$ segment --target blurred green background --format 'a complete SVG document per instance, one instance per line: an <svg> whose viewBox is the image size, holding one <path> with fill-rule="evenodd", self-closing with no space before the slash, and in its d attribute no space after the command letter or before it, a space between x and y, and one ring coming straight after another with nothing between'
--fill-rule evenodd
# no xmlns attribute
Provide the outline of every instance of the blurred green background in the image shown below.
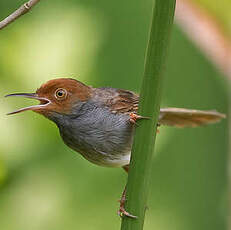
<svg viewBox="0 0 231 230"><path fill-rule="evenodd" d="M2 98L6 94L16 92L32 92L47 80L59 77L72 77L96 87L108 86L127 89L138 92L141 83L152 4L152 0L140 1L73 0L65 1L41 1L31 12L0 32L0 74L1 78L0 89L0 117L0 229L9 230L42 230L83 229L87 230L108 229L120 229L120 219L117 215L118 202L127 178L126 174L120 169L98 167L88 162L64 145L54 124L35 113L27 112L13 116L5 116L6 113L33 102L15 98ZM226 223L228 191L227 186L228 130L227 119L220 123L206 127L191 129L179 129L162 127L157 137L156 151L153 166L151 188L145 225L145 229L172 230L220 230L227 229ZM174 25L166 69L162 102L162 106L182 107L200 109L215 109L227 114L228 108L228 87L225 78L184 35L178 27ZM225 0L219 1L220 7L216 9L217 1L200 0L199 2L212 11L218 17L228 12L227 7L231 7ZM24 2L13 0L9 1L4 0L0 1L0 17L3 18ZM223 26L231 30L230 23ZM222 3L224 11L221 15Z"/></svg>

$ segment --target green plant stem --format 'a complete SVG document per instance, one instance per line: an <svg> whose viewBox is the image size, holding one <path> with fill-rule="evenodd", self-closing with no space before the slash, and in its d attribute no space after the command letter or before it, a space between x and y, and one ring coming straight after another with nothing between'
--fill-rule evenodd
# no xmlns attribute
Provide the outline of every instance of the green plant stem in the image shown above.
<svg viewBox="0 0 231 230"><path fill-rule="evenodd" d="M143 228L148 190L149 186L153 152L156 134L156 130L158 119L160 106L161 86L162 78L166 56L170 33L174 16L175 4L175 0L156 0L154 6L151 27L150 36L147 49L143 81L141 89L139 109L139 115L151 118L149 119L143 119L137 126L132 149L132 154L128 178L125 209L130 213L137 216L139 218L135 219L124 216L122 221L121 230L142 230Z"/></svg>

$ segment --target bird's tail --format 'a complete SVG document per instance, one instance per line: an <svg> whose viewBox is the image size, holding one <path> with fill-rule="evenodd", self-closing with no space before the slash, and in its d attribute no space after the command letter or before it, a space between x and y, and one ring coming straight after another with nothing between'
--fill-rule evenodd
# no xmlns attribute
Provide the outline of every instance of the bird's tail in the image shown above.
<svg viewBox="0 0 231 230"><path fill-rule="evenodd" d="M226 115L213 110L214 111L207 111L195 110L179 108L162 108L160 109L159 120L159 124L161 125L165 125L179 127L194 127L207 124L219 122L222 119L226 117Z"/></svg>

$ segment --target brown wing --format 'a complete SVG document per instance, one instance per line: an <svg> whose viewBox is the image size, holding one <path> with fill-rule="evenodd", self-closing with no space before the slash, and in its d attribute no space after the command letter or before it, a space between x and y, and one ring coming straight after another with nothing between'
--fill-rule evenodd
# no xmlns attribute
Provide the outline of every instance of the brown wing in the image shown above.
<svg viewBox="0 0 231 230"><path fill-rule="evenodd" d="M113 97L106 101L106 105L107 105L110 107L111 111L115 113L119 112L120 113L132 113L130 112L136 113L138 109L139 97L134 93L128 90L116 89L117 90L113 92Z"/></svg>
<svg viewBox="0 0 231 230"><path fill-rule="evenodd" d="M165 125L179 127L194 127L206 124L215 123L226 117L224 114L214 111L207 111L195 110L179 108L161 108L159 116L159 125ZM138 110L139 96L131 91L119 89L109 88L99 88L95 90L95 98L103 102L107 106L108 106L113 113L136 113Z"/></svg>
<svg viewBox="0 0 231 230"><path fill-rule="evenodd" d="M163 108L161 109L160 110L159 119L159 123L163 125L175 126L176 127L194 127L206 124L215 123L226 117L225 114L220 113L216 111L206 111L194 110L179 108Z"/></svg>

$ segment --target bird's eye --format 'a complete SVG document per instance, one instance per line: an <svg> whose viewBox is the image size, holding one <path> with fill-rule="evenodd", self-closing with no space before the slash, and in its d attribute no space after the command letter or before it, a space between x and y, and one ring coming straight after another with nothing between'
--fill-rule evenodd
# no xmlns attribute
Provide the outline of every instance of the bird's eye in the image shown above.
<svg viewBox="0 0 231 230"><path fill-rule="evenodd" d="M58 100L65 99L67 95L67 91L64 89L60 88L55 91L55 96Z"/></svg>

